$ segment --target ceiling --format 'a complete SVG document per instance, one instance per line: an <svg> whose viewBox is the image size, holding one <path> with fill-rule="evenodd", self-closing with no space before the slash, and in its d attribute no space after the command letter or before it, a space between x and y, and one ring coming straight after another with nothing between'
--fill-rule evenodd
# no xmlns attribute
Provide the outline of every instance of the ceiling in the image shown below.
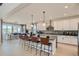
<svg viewBox="0 0 79 59"><path fill-rule="evenodd" d="M0 18L5 17L8 13L12 12L10 11L12 10L20 4L13 3L15 4L9 3L3 3L0 7Z"/></svg>
<svg viewBox="0 0 79 59"><path fill-rule="evenodd" d="M21 3L23 4L19 3L7 3L5 4L4 2L4 5L0 6L0 17L1 17L7 20L17 22L19 21L19 23L24 23L28 22L26 23L32 22L32 16L30 15L35 15L33 17L33 21L36 22L42 21L43 19L43 11L47 12L45 14L45 20L49 20L52 19L53 20L57 18L67 17L72 16L79 15L79 4L77 3Z"/></svg>

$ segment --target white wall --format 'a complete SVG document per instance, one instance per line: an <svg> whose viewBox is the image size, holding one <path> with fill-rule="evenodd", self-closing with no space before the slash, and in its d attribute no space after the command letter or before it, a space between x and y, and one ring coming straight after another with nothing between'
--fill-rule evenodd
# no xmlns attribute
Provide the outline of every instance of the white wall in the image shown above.
<svg viewBox="0 0 79 59"><path fill-rule="evenodd" d="M54 30L77 30L78 28L79 18L74 18L76 19L67 19L59 20L55 20L52 22L52 26L54 26ZM39 22L38 26L38 30L45 30L46 27L49 26L49 21L46 21L46 26L44 26L42 25L44 24Z"/></svg>
<svg viewBox="0 0 79 59"><path fill-rule="evenodd" d="M52 23L52 26L54 26L54 30L77 30L78 28L79 18L74 18L76 19L69 19L57 20L55 22L55 19ZM43 23L39 22L37 26L39 27L37 27L39 31L40 30L45 30L48 25L49 27L49 21L46 21L46 26L43 26ZM29 29L31 28L29 23L31 23L29 22L27 23L26 23Z"/></svg>
<svg viewBox="0 0 79 59"><path fill-rule="evenodd" d="M56 21L54 21L54 29L57 30L77 30L78 28L78 26L79 18L74 18L76 19L67 19Z"/></svg>

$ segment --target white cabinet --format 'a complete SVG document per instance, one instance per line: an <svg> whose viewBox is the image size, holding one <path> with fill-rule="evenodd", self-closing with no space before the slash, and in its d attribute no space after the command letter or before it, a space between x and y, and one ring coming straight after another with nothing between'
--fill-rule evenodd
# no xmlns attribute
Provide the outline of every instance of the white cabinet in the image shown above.
<svg viewBox="0 0 79 59"><path fill-rule="evenodd" d="M77 45L77 36L69 36L59 35L57 36L58 42L63 43L72 44L73 45Z"/></svg>
<svg viewBox="0 0 79 59"><path fill-rule="evenodd" d="M65 19L58 21L54 21L54 29L57 30L77 30L78 28L78 26L79 18L75 18L77 19Z"/></svg>

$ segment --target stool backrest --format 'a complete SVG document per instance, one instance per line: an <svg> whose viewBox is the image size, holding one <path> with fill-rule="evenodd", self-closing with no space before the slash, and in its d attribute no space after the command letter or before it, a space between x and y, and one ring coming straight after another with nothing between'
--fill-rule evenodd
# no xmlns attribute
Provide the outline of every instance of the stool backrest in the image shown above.
<svg viewBox="0 0 79 59"><path fill-rule="evenodd" d="M39 38L35 37L32 36L31 39L33 42L37 42L37 39Z"/></svg>
<svg viewBox="0 0 79 59"><path fill-rule="evenodd" d="M41 38L40 42L42 43L40 44L48 45L49 41L49 39L47 38Z"/></svg>
<svg viewBox="0 0 79 59"><path fill-rule="evenodd" d="M21 35L19 35L20 40L21 39Z"/></svg>
<svg viewBox="0 0 79 59"><path fill-rule="evenodd" d="M25 40L27 40L28 41L30 37L26 35L25 36Z"/></svg>
<svg viewBox="0 0 79 59"><path fill-rule="evenodd" d="M25 40L25 35L22 35L22 39Z"/></svg>
<svg viewBox="0 0 79 59"><path fill-rule="evenodd" d="M18 38L23 39L23 36L21 35L18 36L20 37Z"/></svg>
<svg viewBox="0 0 79 59"><path fill-rule="evenodd" d="M25 40L27 35L22 34L18 36L21 37L19 38Z"/></svg>

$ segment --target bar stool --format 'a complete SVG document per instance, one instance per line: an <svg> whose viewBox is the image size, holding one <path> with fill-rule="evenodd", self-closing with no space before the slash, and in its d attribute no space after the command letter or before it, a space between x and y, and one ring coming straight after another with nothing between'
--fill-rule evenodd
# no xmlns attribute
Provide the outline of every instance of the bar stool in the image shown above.
<svg viewBox="0 0 79 59"><path fill-rule="evenodd" d="M25 40L24 42L25 38L25 36L26 35L23 34L19 35L19 37L22 41L22 47L24 47Z"/></svg>
<svg viewBox="0 0 79 59"><path fill-rule="evenodd" d="M20 40L24 40L24 35L20 34L22 35L19 35Z"/></svg>
<svg viewBox="0 0 79 59"><path fill-rule="evenodd" d="M19 36L19 37L22 41L23 39L23 44L21 45L25 46L26 40L28 38L26 34L22 34L20 35Z"/></svg>
<svg viewBox="0 0 79 59"><path fill-rule="evenodd" d="M20 33L19 36L19 40L20 38L19 45L21 42L22 38L20 37L22 37Z"/></svg>
<svg viewBox="0 0 79 59"><path fill-rule="evenodd" d="M22 39L22 35L19 35L19 38Z"/></svg>
<svg viewBox="0 0 79 59"><path fill-rule="evenodd" d="M42 47L44 44L44 52L46 49L48 52L48 57L50 55L50 51L52 55L52 43L49 42L49 36L45 37L47 38L41 38L40 44L41 42L41 49L40 47L41 51L40 49L40 56L42 51L43 51L42 49L43 47ZM45 48L45 46L48 46L48 49ZM51 51L50 49L51 46Z"/></svg>
<svg viewBox="0 0 79 59"><path fill-rule="evenodd" d="M25 44L24 44L26 47L26 41L27 43L28 48L29 48L31 40L31 38L29 36L25 35ZM29 43L28 44L28 42L29 42Z"/></svg>
<svg viewBox="0 0 79 59"><path fill-rule="evenodd" d="M31 39L32 43L31 48L32 51L32 45L35 49L36 47L36 54L37 56L37 52L38 44L40 41L39 42L38 37L36 37L32 36ZM34 44L35 43L37 44Z"/></svg>

